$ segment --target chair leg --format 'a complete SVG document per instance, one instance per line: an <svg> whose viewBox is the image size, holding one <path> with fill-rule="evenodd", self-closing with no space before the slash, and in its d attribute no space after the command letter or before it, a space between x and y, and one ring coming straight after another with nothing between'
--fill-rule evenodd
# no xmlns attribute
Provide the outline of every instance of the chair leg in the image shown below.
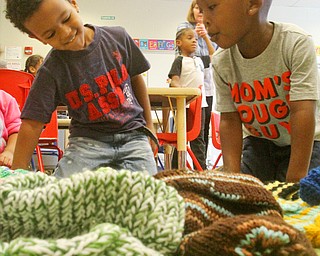
<svg viewBox="0 0 320 256"><path fill-rule="evenodd" d="M40 172L41 172L45 173L43 160L42 155L41 149L39 145L36 146L36 151L38 162L38 164Z"/></svg>
<svg viewBox="0 0 320 256"><path fill-rule="evenodd" d="M192 160L194 165L198 171L203 171L202 167L201 166L193 152L189 146L187 146L187 151L189 154Z"/></svg>
<svg viewBox="0 0 320 256"><path fill-rule="evenodd" d="M213 171L215 168L216 168L219 161L222 156L222 153L220 153L215 162L212 168Z"/></svg>

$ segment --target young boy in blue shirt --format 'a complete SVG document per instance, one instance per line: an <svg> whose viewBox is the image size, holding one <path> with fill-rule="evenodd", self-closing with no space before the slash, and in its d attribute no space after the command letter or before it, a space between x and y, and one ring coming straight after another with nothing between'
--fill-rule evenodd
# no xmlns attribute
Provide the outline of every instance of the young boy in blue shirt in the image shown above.
<svg viewBox="0 0 320 256"><path fill-rule="evenodd" d="M295 25L268 21L268 13L273 0L197 0L198 4L204 15L204 22L211 40L218 44L221 49L217 51L213 59L214 74L217 94L217 109L221 114L220 131L224 170L232 172L241 172L253 175L264 181L273 180L297 182L307 174L308 170L320 165L320 134L319 119L317 115L317 108L319 97L319 83L314 43L310 36Z"/></svg>
<svg viewBox="0 0 320 256"><path fill-rule="evenodd" d="M56 177L67 177L71 174L88 170L94 170L101 166L110 166L117 169L125 168L134 171L148 171L151 175L156 173L156 166L151 147L143 128L153 129L150 105L147 89L141 74L150 68L149 64L130 36L120 27L100 27L92 25L83 25L77 9L76 1L56 0L7 0L6 16L17 28L44 43L53 47L45 59L38 73L22 112L22 123L18 138L13 160L12 169L20 168L27 169L33 152L45 123L49 122L52 113L61 102L68 107L68 112L71 118L69 145L59 163L55 173Z"/></svg>

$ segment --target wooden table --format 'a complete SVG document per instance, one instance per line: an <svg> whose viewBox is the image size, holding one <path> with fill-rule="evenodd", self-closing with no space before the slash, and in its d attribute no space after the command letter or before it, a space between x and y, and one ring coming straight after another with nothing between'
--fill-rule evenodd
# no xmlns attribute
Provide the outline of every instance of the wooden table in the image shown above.
<svg viewBox="0 0 320 256"><path fill-rule="evenodd" d="M166 108L170 107L170 100L172 105L176 110L176 116L177 140L178 164L178 169L185 169L186 165L186 147L187 143L186 134L186 105L194 100L201 95L200 89L196 88L190 88L188 87L180 88L151 87L148 88L148 93L150 100L152 110Z"/></svg>

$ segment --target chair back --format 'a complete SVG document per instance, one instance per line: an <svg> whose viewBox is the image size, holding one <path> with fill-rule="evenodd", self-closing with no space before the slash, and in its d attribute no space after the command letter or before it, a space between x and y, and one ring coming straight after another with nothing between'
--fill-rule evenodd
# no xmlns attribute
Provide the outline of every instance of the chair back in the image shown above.
<svg viewBox="0 0 320 256"><path fill-rule="evenodd" d="M41 134L40 137L40 141L41 139L41 138L56 139L58 138L58 125L57 110L55 110L52 114L50 122L45 125L44 129Z"/></svg>
<svg viewBox="0 0 320 256"><path fill-rule="evenodd" d="M211 112L211 123L212 139L212 143L215 148L219 150L221 150L220 135L220 114L216 112Z"/></svg>
<svg viewBox="0 0 320 256"><path fill-rule="evenodd" d="M34 77L33 75L26 72L14 70L6 69L0 69L0 89L8 93L13 96L16 100L19 106L20 110L21 111L24 105L30 90Z"/></svg>
<svg viewBox="0 0 320 256"><path fill-rule="evenodd" d="M187 116L187 141L192 141L198 137L200 133L202 120L202 95L200 95L197 99L190 103Z"/></svg>

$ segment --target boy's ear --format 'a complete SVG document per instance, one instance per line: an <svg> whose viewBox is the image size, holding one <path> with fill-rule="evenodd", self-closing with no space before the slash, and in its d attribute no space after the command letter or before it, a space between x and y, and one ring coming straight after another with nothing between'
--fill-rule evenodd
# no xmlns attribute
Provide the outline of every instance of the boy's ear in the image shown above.
<svg viewBox="0 0 320 256"><path fill-rule="evenodd" d="M74 8L75 8L77 13L79 13L79 7L76 0L71 0L71 3Z"/></svg>
<svg viewBox="0 0 320 256"><path fill-rule="evenodd" d="M34 74L36 70L33 66L30 66L29 69L32 74Z"/></svg>
<svg viewBox="0 0 320 256"><path fill-rule="evenodd" d="M255 15L260 12L259 11L261 8L263 4L264 3L262 2L266 0L251 0L249 1L249 5L248 14L251 16Z"/></svg>

